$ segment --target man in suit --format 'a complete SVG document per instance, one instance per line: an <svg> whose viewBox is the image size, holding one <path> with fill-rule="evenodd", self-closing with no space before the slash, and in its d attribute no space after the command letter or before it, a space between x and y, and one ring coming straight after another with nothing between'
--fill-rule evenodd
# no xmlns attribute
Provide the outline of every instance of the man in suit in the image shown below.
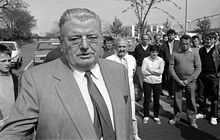
<svg viewBox="0 0 220 140"><path fill-rule="evenodd" d="M220 46L219 46L214 43L216 43L215 41L217 37L216 34L211 32L212 33L205 34L204 37L204 47L203 47L199 50L199 54L201 59L202 69L200 76L200 78L204 87L204 92L203 94L205 98L204 99L204 105L206 105L206 98L208 98L210 100L211 104L211 109L208 113L207 115L210 116L210 123L213 125L217 125L218 121L217 122L218 116L218 97L219 97L218 93L219 89L220 65Z"/></svg>
<svg viewBox="0 0 220 140"><path fill-rule="evenodd" d="M175 30L171 29L167 31L168 39L168 41L164 43L160 50L160 56L164 59L165 63L165 66L163 75L162 86L163 88L168 90L169 96L172 97L174 96L174 81L170 73L169 72L169 61L173 53L174 52L178 52L179 50L179 41L177 40L175 40L176 34Z"/></svg>
<svg viewBox="0 0 220 140"><path fill-rule="evenodd" d="M59 23L61 38L61 51L63 55L59 58L55 60L35 67L24 72L19 96L9 118L6 124L1 131L1 139L20 140L33 133L36 128L36 139L61 140L65 140L69 139L74 140L132 140L131 103L127 70L120 64L107 60L99 59L99 55L102 44L101 27L101 22L99 17L93 12L87 9L76 8L66 10L61 17Z"/></svg>

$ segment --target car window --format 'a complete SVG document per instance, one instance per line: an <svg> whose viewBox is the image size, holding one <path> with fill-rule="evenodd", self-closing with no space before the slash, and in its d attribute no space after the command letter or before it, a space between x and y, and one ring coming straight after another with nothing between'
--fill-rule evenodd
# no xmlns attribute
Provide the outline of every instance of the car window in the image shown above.
<svg viewBox="0 0 220 140"><path fill-rule="evenodd" d="M0 43L1 44L6 46L10 49L12 50L16 50L15 44L13 43Z"/></svg>
<svg viewBox="0 0 220 140"><path fill-rule="evenodd" d="M52 50L59 46L59 43L49 42L40 42L42 43L38 43L37 50L41 51L44 50Z"/></svg>

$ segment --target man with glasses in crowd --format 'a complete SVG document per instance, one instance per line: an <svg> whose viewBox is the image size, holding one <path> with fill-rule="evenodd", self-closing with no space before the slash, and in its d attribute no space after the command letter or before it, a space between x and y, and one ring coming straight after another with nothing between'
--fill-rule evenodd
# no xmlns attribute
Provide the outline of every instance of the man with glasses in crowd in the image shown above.
<svg viewBox="0 0 220 140"><path fill-rule="evenodd" d="M101 21L97 14L87 9L75 8L66 10L61 17L59 23L61 38L61 48L62 56L55 60L35 67L24 72L22 79L21 89L15 105L11 112L10 116L2 130L1 129L0 139L15 139L20 140L33 133L36 128L36 139L65 140L63 139L80 140L131 140L132 136L131 125L132 127L131 114L131 109L128 74L126 68L120 64L107 60L100 59L99 57L103 43L101 32Z"/></svg>

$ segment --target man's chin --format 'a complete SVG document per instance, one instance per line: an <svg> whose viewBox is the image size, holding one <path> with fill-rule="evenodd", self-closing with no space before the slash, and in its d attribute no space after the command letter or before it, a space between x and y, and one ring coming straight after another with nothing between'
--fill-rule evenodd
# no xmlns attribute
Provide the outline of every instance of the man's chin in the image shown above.
<svg viewBox="0 0 220 140"><path fill-rule="evenodd" d="M90 59L88 60L84 60L79 63L78 62L78 67L83 70L88 70L92 68L97 62L95 59L91 59L93 60Z"/></svg>

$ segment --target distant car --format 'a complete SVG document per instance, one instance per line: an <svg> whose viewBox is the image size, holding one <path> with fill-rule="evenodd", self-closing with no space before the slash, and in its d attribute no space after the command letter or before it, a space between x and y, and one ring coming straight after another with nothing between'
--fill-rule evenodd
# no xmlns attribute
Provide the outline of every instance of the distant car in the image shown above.
<svg viewBox="0 0 220 140"><path fill-rule="evenodd" d="M58 42L44 41L40 41L37 46L36 51L35 49L33 61L34 65L40 64L45 62L45 59L48 53L59 46L61 44Z"/></svg>
<svg viewBox="0 0 220 140"><path fill-rule="evenodd" d="M0 41L0 44L2 44L8 47L11 51L11 57L12 67L17 69L21 67L23 60L22 53L21 55L21 50L18 44L16 43L18 42L12 41Z"/></svg>

